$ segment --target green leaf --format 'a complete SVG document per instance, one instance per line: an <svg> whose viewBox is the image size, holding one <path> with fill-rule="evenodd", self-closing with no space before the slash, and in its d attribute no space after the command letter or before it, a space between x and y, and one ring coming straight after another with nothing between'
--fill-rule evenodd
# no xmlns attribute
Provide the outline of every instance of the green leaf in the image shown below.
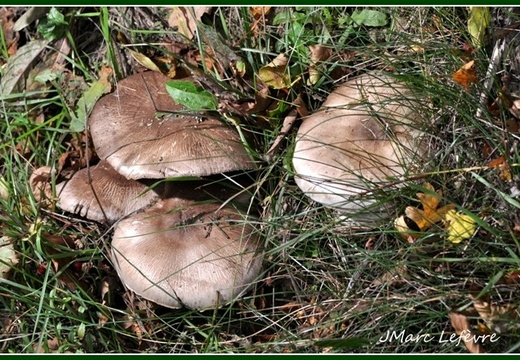
<svg viewBox="0 0 520 360"><path fill-rule="evenodd" d="M37 28L38 32L46 39L51 40L59 38L63 36L68 25L67 21L65 21L64 15L59 12L55 7L52 7L47 15L47 17L41 21Z"/></svg>
<svg viewBox="0 0 520 360"><path fill-rule="evenodd" d="M166 83L166 89L167 91L174 101L186 107L190 110L196 111L209 110L217 110L218 102L215 96L201 87L189 81L176 80L172 80Z"/></svg>
<svg viewBox="0 0 520 360"><path fill-rule="evenodd" d="M375 10L364 9L360 11L356 9L351 16L352 20L358 25L362 25L372 27L379 27L387 25L388 21L387 16L385 13Z"/></svg>
<svg viewBox="0 0 520 360"><path fill-rule="evenodd" d="M72 118L70 126L70 130L73 132L81 132L85 130L86 125L88 117L96 103L102 95L110 91L110 87L106 83L102 81L97 81L91 85L91 86L82 96L78 101L77 107L76 114L72 114Z"/></svg>
<svg viewBox="0 0 520 360"><path fill-rule="evenodd" d="M468 22L468 31L471 36L474 47L480 47L483 43L486 32L491 20L490 12L488 7L471 7Z"/></svg>

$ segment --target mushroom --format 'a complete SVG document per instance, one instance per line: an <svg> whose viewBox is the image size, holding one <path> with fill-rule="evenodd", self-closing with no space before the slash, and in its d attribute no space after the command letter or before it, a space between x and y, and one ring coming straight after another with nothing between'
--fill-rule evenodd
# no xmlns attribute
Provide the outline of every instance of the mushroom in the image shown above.
<svg viewBox="0 0 520 360"><path fill-rule="evenodd" d="M259 237L253 226L244 217L231 207L222 207L217 203L198 202L179 198L170 198L158 202L144 212L135 214L121 221L116 225L112 243L112 259L120 278L127 287L139 295L158 304L171 308L187 307L197 309L205 309L231 301L245 291L257 277L261 266L261 257L258 253Z"/></svg>
<svg viewBox="0 0 520 360"><path fill-rule="evenodd" d="M420 106L417 98L410 89L390 76L373 72L362 75L346 82L332 92L318 111L303 120L297 134L293 158L296 183L303 192L313 200L329 207L351 213L361 210L381 211L374 197L368 195L376 188L388 184L406 174L425 153L421 140L423 134L420 129L420 118L417 110Z"/></svg>
<svg viewBox="0 0 520 360"><path fill-rule="evenodd" d="M236 131L219 119L190 114L183 106L175 103L166 91L165 84L169 79L158 72L145 72L130 76L118 82L116 91L100 99L96 104L89 119L90 132L97 154L111 164L117 172L130 179L158 179L171 177L202 176L239 170L252 169L255 165Z"/></svg>
<svg viewBox="0 0 520 360"><path fill-rule="evenodd" d="M152 204L159 198L161 192L164 192L164 186L159 186L153 190L145 183L127 179L116 171L105 161L101 161L97 165L82 169L75 173L71 179L57 184L56 189L59 200L57 204L61 209L99 222L113 223L123 217Z"/></svg>

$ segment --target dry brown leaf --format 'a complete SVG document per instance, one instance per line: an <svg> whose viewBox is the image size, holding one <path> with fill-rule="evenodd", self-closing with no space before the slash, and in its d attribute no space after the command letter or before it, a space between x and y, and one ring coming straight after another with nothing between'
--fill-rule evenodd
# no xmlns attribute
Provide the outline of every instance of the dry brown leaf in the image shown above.
<svg viewBox="0 0 520 360"><path fill-rule="evenodd" d="M451 312L449 314L450 322L456 333L460 338L470 353L484 353L486 352L481 344L476 341L475 340L477 336L471 329L470 323L468 319L465 315L458 313Z"/></svg>
<svg viewBox="0 0 520 360"><path fill-rule="evenodd" d="M491 168L495 168L499 170L499 174L501 179L505 181L511 181L512 179L512 174L511 169L504 156L500 156L500 157L494 159L490 161L487 165L487 166Z"/></svg>
<svg viewBox="0 0 520 360"><path fill-rule="evenodd" d="M199 21L205 13L211 12L212 7L204 6L197 6L195 7L173 7L173 8L168 19L168 23L170 27L174 28L189 39L192 39L195 33L197 26L197 21Z"/></svg>
<svg viewBox="0 0 520 360"><path fill-rule="evenodd" d="M520 329L520 315L518 307L516 305L509 303L502 305L496 305L480 299L476 299L472 302L474 307L488 328L499 333L508 333L512 331Z"/></svg>
<svg viewBox="0 0 520 360"><path fill-rule="evenodd" d="M252 16L254 20L252 25L251 26L251 32L253 33L253 37L258 37L259 33L260 25L266 21L265 17L270 11L271 7L269 6L264 7L258 6L254 6L256 7L250 7L249 9Z"/></svg>
<svg viewBox="0 0 520 360"><path fill-rule="evenodd" d="M320 73L318 69L319 64L324 61L328 60L332 55L332 49L328 47L321 45L309 45L310 55L309 75L308 84L312 85L316 84L320 77Z"/></svg>
<svg viewBox="0 0 520 360"><path fill-rule="evenodd" d="M249 8L250 13L256 21L263 18L270 12L271 8L270 6L255 6Z"/></svg>
<svg viewBox="0 0 520 360"><path fill-rule="evenodd" d="M11 8L2 7L0 10L0 18L1 30L3 34L3 40L7 49L8 56L11 56L15 54L18 48L19 33L16 31L14 31L14 23L13 19L15 14Z"/></svg>
<svg viewBox="0 0 520 360"><path fill-rule="evenodd" d="M474 67L475 61L473 60L464 65L452 75L453 80L464 87L467 91L471 84L476 82L477 80L476 72Z"/></svg>
<svg viewBox="0 0 520 360"><path fill-rule="evenodd" d="M41 202L45 204L49 204L48 200L52 198L52 191L50 182L52 171L51 167L45 166L36 169L33 171L29 179L29 184L35 199L37 202Z"/></svg>

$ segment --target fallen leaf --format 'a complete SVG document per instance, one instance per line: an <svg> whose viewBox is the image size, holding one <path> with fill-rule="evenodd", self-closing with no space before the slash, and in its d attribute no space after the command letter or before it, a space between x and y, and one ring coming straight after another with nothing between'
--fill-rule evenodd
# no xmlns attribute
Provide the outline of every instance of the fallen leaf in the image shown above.
<svg viewBox="0 0 520 360"><path fill-rule="evenodd" d="M112 89L111 83L109 79L113 72L111 68L107 66L103 66L99 73L99 80L93 83L87 91L82 96L78 101L77 105L77 109L75 113L71 113L72 117L70 125L70 130L73 132L81 132L85 130L88 117L94 106L101 96L110 92Z"/></svg>
<svg viewBox="0 0 520 360"><path fill-rule="evenodd" d="M139 52L134 50L128 49L131 55L139 64L147 69L152 71L161 72L161 71L158 66L154 63L154 61L145 55Z"/></svg>
<svg viewBox="0 0 520 360"><path fill-rule="evenodd" d="M458 313L450 312L449 316L451 324L455 331L458 336L460 336L466 347L470 353L484 353L486 352L481 344L476 341L476 335L471 329L470 323L468 319L465 315Z"/></svg>
<svg viewBox="0 0 520 360"><path fill-rule="evenodd" d="M319 64L324 61L328 60L332 55L332 49L328 47L321 45L309 45L310 54L309 77L308 81L308 85L313 85L317 83L320 77L320 72L318 68Z"/></svg>
<svg viewBox="0 0 520 360"><path fill-rule="evenodd" d="M195 7L173 7L168 19L168 23L170 27L174 28L189 39L192 39L194 35L197 28L197 21L201 19L204 14L210 12L212 8L207 6L199 6Z"/></svg>
<svg viewBox="0 0 520 360"><path fill-rule="evenodd" d="M15 23L13 27L13 31L20 31L27 27L37 20L46 16L46 15L52 7L47 7L35 6L28 9Z"/></svg>
<svg viewBox="0 0 520 360"><path fill-rule="evenodd" d="M48 40L34 40L19 48L15 55L9 58L4 70L2 78L0 80L0 97L6 98L10 95L17 92L22 92L25 90L22 85L24 76L28 74L35 60L45 48L49 42Z"/></svg>
<svg viewBox="0 0 520 360"><path fill-rule="evenodd" d="M509 333L513 331L517 331L520 327L520 313L517 305L511 303L507 303L503 305L496 305L480 299L473 299L473 306L488 328L502 334Z"/></svg>
<svg viewBox="0 0 520 360"><path fill-rule="evenodd" d="M15 23L12 21L15 15L12 8L2 7L0 10L0 30L3 34L3 39L4 45L7 50L7 55L11 56L15 54L18 48L19 33L15 28Z"/></svg>
<svg viewBox="0 0 520 360"><path fill-rule="evenodd" d="M46 207L49 203L49 201L52 197L51 183L50 183L52 172L52 167L45 166L35 169L30 176L29 180L29 184L34 197L37 202L42 202Z"/></svg>
<svg viewBox="0 0 520 360"><path fill-rule="evenodd" d="M453 80L462 86L468 91L470 84L475 83L477 80L476 72L474 67L475 61L473 60L464 65L452 75Z"/></svg>
<svg viewBox="0 0 520 360"><path fill-rule="evenodd" d="M270 6L254 6L249 8L250 13L256 21L257 20L262 19L270 12L271 8Z"/></svg>
<svg viewBox="0 0 520 360"><path fill-rule="evenodd" d="M490 11L488 7L470 7L469 13L468 26L468 31L472 39L473 46L477 48L482 46L483 44L487 29L491 21L491 16Z"/></svg>
<svg viewBox="0 0 520 360"><path fill-rule="evenodd" d="M171 80L166 83L166 89L168 93L174 101L185 106L189 109L194 111L211 110L216 110L218 106L218 102L216 98L213 94L192 82L191 81Z"/></svg>
<svg viewBox="0 0 520 360"><path fill-rule="evenodd" d="M422 210L416 207L410 206L406 207L404 215L396 219L394 226L403 238L408 239L409 241L419 237L421 232L423 232L439 221L444 219L447 213L455 208L455 204L449 204L439 208L442 196L442 190L435 191L433 185L426 183L422 186L434 193L417 193L416 195L422 206Z"/></svg>
<svg viewBox="0 0 520 360"><path fill-rule="evenodd" d="M512 173L511 169L509 165L506 161L504 156L500 156L500 157L494 159L490 161L487 165L489 167L498 169L500 173L500 178L505 181L511 181L512 179Z"/></svg>
<svg viewBox="0 0 520 360"><path fill-rule="evenodd" d="M258 76L260 80L268 86L275 89L282 89L289 88L291 84L290 77L287 67L288 62L288 58L284 54L280 54L271 62L263 67L259 69Z"/></svg>
<svg viewBox="0 0 520 360"><path fill-rule="evenodd" d="M252 16L254 20L252 25L251 26L251 32L253 33L253 37L257 38L260 32L259 29L260 28L259 24L265 23L266 20L265 17L270 11L271 7L269 6L261 7L263 6L257 6L253 7L250 7L249 9Z"/></svg>
<svg viewBox="0 0 520 360"><path fill-rule="evenodd" d="M468 215L456 212L455 210L449 210L445 217L448 224L447 226L448 234L448 240L453 243L457 244L466 239L470 238L473 234L476 228L476 224L472 217Z"/></svg>
<svg viewBox="0 0 520 360"><path fill-rule="evenodd" d="M9 273L13 266L17 264L19 260L15 250L14 250L11 237L6 236L2 236L0 239L0 283L2 278L7 278Z"/></svg>

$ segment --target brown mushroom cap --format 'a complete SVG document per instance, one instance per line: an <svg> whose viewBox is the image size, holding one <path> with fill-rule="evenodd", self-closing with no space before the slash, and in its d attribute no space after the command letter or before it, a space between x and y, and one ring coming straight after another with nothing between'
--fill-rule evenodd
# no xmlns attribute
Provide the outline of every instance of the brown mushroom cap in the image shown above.
<svg viewBox="0 0 520 360"><path fill-rule="evenodd" d="M151 204L159 198L157 191L164 191L160 186L152 190L144 183L127 179L114 170L107 162L102 161L96 165L82 169L75 173L71 179L58 184L56 189L59 200L57 205L64 210L87 218L95 221L112 223L123 217Z"/></svg>
<svg viewBox="0 0 520 360"><path fill-rule="evenodd" d="M330 94L320 110L303 120L297 134L293 160L296 182L303 192L312 199L327 206L348 211L353 210L366 209L376 201L372 198L359 198L353 197L368 191L406 173L418 158L424 154L424 146L420 145L421 136L418 100L409 89L389 76L374 73L370 73L355 78L341 85Z"/></svg>
<svg viewBox="0 0 520 360"><path fill-rule="evenodd" d="M176 104L166 91L165 84L169 79L158 72L145 72L130 76L117 83L116 91L100 99L95 106L89 120L90 132L97 152L101 159L105 159L120 173L130 179L177 177L188 176L205 176L218 173L254 168L254 164L249 156L236 131L217 119L201 119L191 115L182 115L178 112L186 112L183 106ZM163 114L168 112L177 112L177 114Z"/></svg>
<svg viewBox="0 0 520 360"><path fill-rule="evenodd" d="M176 198L169 198L156 204L144 212L133 215L119 222L116 227L112 243L112 260L121 280L128 288L144 298L164 306L172 308L186 307L200 309L212 307L231 301L242 293L255 279L260 271L261 259L257 252L259 245L258 236L253 227L240 214L230 207L218 208L222 205L215 203L197 203Z"/></svg>

